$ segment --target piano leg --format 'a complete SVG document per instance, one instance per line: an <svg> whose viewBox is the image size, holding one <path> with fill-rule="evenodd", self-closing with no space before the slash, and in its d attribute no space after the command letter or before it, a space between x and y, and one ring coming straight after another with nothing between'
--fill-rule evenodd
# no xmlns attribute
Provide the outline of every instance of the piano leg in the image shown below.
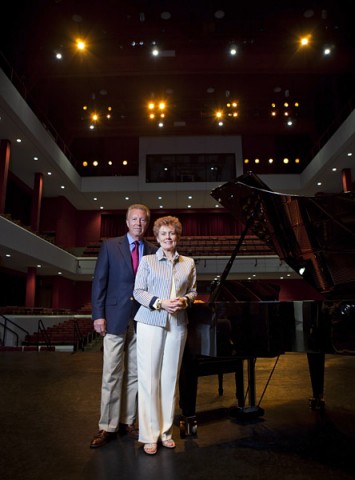
<svg viewBox="0 0 355 480"><path fill-rule="evenodd" d="M324 397L324 381L325 359L325 354L321 353L307 352L307 356L310 376L313 394L313 397L309 401L310 406L312 410L324 410L325 406Z"/></svg>
<svg viewBox="0 0 355 480"><path fill-rule="evenodd" d="M230 409L229 414L232 419L243 420L243 421L256 418L264 415L264 410L256 404L255 374L255 366L256 358L247 358L248 366L248 390L249 406L245 407L244 383L245 385L244 376L244 369L243 360L241 359L236 372L236 393L238 405Z"/></svg>
<svg viewBox="0 0 355 480"><path fill-rule="evenodd" d="M198 356L191 354L188 349L185 349L179 380L179 390L180 394L179 403L182 413L180 420L180 437L193 436L197 436L197 426L196 407L198 380L199 374L205 375L218 373L219 381L222 375L220 370L216 372L215 367L207 373L206 369L202 372L199 368L199 360ZM237 406L229 409L229 415L232 419L245 421L259 417L264 415L264 410L256 404L255 373L255 357L247 358L248 376L247 389L249 405L245 407L245 391L244 362L244 358L234 358L232 363L226 371L232 372L231 367L235 373L236 392ZM219 382L219 389L222 387ZM223 370L223 366L218 367ZM222 390L219 390L220 395Z"/></svg>
<svg viewBox="0 0 355 480"><path fill-rule="evenodd" d="M197 357L189 352L187 348L185 349L184 355L180 372L179 383L179 391L180 395L179 400L179 404L182 411L182 415L180 421L180 437L185 438L186 436L197 435L196 403L197 396L198 374L198 361Z"/></svg>

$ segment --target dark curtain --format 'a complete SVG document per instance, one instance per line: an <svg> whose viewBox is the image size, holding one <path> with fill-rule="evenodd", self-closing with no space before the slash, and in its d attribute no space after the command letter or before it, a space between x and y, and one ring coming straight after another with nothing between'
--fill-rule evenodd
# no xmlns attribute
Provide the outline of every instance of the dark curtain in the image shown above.
<svg viewBox="0 0 355 480"><path fill-rule="evenodd" d="M243 228L242 224L226 212L214 212L194 212L190 213L178 212L171 212L167 213L157 212L152 212L152 216L151 223L147 232L147 236L153 236L152 227L155 220L161 216L170 215L177 216L182 224L183 229L182 236L212 236L235 235L239 235ZM103 214L101 218L101 230L100 234L101 238L105 238L123 235L127 232L125 213L116 213L112 214Z"/></svg>

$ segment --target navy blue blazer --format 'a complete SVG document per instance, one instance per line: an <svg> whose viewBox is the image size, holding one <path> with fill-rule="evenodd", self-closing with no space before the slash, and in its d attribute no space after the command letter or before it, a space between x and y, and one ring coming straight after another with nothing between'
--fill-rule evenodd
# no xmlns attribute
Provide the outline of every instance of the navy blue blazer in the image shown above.
<svg viewBox="0 0 355 480"><path fill-rule="evenodd" d="M106 319L106 329L107 333L118 335L123 333L126 329L130 319L134 318L139 306L139 305L133 297L133 293L135 278L132 265L130 247L127 235L111 238L103 241L99 253L95 268L92 286L92 320L102 318ZM152 254L156 252L158 248L151 243L144 240L144 246L143 255Z"/></svg>

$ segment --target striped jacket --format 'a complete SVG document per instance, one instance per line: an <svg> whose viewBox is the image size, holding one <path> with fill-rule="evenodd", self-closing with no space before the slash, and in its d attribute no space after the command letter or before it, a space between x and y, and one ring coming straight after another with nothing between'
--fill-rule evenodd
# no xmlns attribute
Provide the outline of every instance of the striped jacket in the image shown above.
<svg viewBox="0 0 355 480"><path fill-rule="evenodd" d="M137 271L133 296L141 305L135 316L135 320L141 322L157 326L166 326L169 313L164 310L154 310L153 305L157 298L165 299L170 298L173 277L176 291L176 297L186 296L189 304L193 303L197 295L196 286L196 270L195 263L193 258L180 255L176 252L172 262L165 257L161 246L156 253L152 255L147 255L142 258ZM174 314L180 324L188 324L188 318L186 310L180 310Z"/></svg>

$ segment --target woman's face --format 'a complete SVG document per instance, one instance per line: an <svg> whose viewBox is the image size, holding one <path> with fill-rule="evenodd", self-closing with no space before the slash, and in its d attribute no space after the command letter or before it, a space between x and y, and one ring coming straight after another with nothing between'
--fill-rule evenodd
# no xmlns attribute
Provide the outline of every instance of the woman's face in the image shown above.
<svg viewBox="0 0 355 480"><path fill-rule="evenodd" d="M163 225L165 226L161 226L158 233L157 240L160 245L163 249L164 251L171 252L175 252L178 238L178 235L176 234L175 227L172 225Z"/></svg>

